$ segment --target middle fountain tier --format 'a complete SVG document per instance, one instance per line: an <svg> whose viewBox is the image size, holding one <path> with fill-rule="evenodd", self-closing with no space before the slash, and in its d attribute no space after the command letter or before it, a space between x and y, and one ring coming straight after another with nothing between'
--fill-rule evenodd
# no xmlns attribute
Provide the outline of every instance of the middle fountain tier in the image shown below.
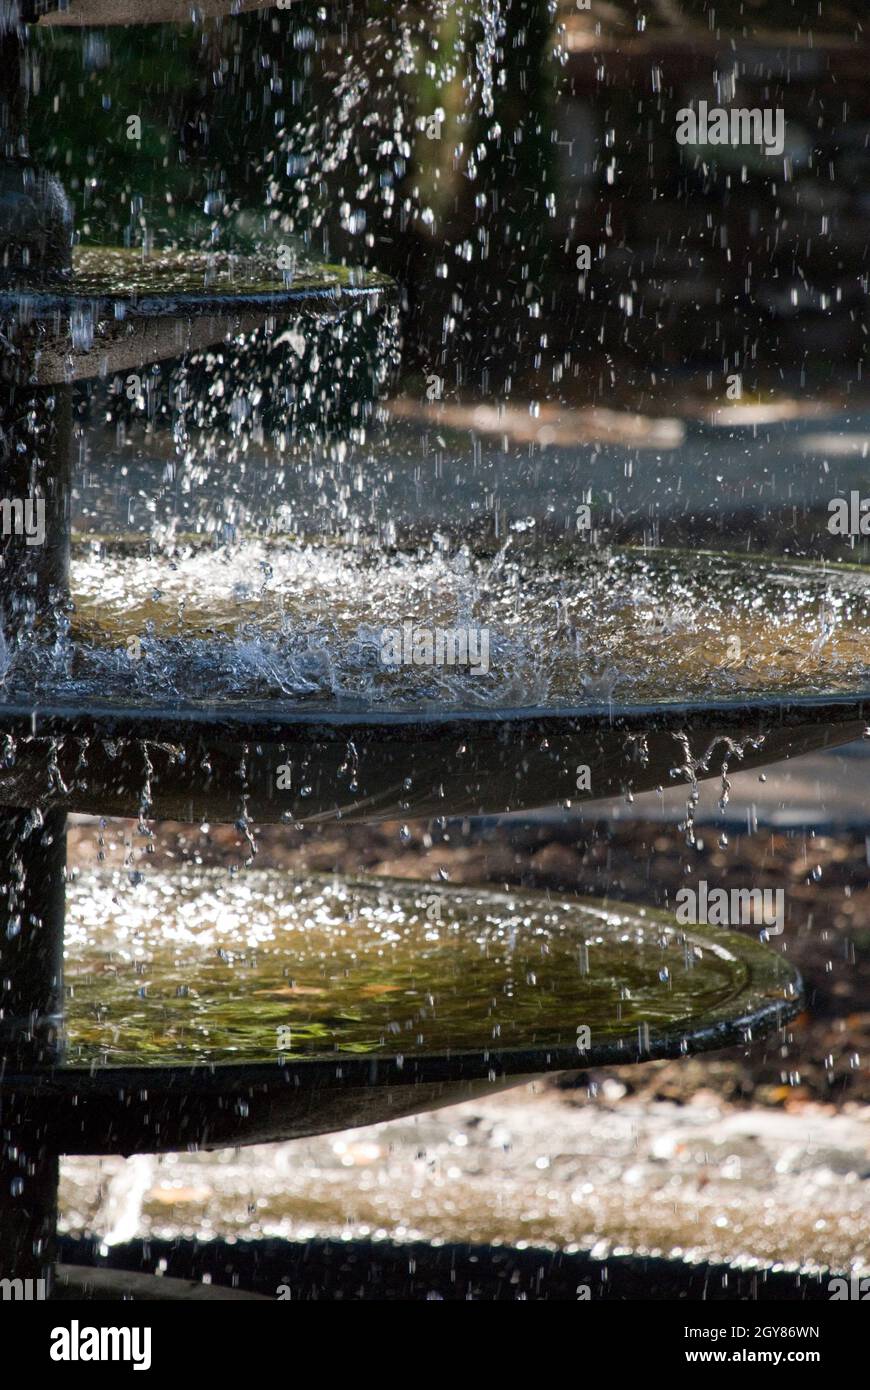
<svg viewBox="0 0 870 1390"><path fill-rule="evenodd" d="M553 1070L635 1063L748 1043L786 1025L801 1008L800 982L787 959L744 934L705 927L680 927L664 912L523 891L507 892L377 878L300 876L252 868L232 877L223 869L150 870L133 889L126 872L82 872L68 888L65 936L66 964L62 1062L53 1069L7 1076L5 1087L27 1092L30 1123L38 1123L45 1142L64 1152L134 1152L266 1142L376 1122L459 1101Z"/></svg>
<svg viewBox="0 0 870 1390"><path fill-rule="evenodd" d="M510 544L441 534L436 543L399 538L390 544L251 534L176 535L168 542L108 535L73 536L69 601L8 648L0 702L0 794L7 803L125 816L279 822L501 813L617 795L715 776L858 738L864 732L870 628L870 576L861 569L713 554Z"/></svg>

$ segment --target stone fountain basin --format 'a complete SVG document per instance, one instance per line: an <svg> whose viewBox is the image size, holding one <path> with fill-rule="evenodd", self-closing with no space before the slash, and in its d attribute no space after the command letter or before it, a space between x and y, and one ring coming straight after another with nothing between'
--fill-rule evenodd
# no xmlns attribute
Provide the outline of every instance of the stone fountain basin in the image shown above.
<svg viewBox="0 0 870 1390"><path fill-rule="evenodd" d="M276 872L252 870L234 879L216 870L148 874L136 886L109 871L83 876L67 890L65 1062L32 1069L7 1057L2 1087L5 1120L36 1124L46 1143L66 1153L154 1151L289 1139L380 1121L491 1092L530 1076L572 1067L639 1062L750 1042L785 1025L801 1008L801 980L788 960L752 935L706 927L682 927L665 912L521 891L511 893L373 878L351 882L314 875L298 881Z"/></svg>
<svg viewBox="0 0 870 1390"><path fill-rule="evenodd" d="M412 547L370 554L342 544L309 545L290 539L222 546L180 544L174 553L151 556L141 547L119 556L102 542L79 547L72 569L71 631L38 628L19 642L0 692L0 804L49 807L106 815L261 822L382 819L504 813L610 797L709 778L853 741L863 735L870 696L865 652L870 631L870 576L863 570L669 551L596 554L570 544L559 550L442 555ZM414 664L391 668L378 653L381 632L409 612L449 628L459 610L492 631L492 663L487 673ZM742 653L740 666L726 660L732 642Z"/></svg>

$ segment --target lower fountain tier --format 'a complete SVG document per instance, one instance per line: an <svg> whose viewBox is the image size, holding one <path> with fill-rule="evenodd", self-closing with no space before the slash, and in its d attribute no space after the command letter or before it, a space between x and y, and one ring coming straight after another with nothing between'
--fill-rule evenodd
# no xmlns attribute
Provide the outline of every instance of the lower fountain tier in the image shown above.
<svg viewBox="0 0 870 1390"><path fill-rule="evenodd" d="M21 1123L45 1150L124 1153L280 1140L375 1122L453 1102L553 1070L644 1061L746 1043L784 1025L800 1008L800 981L789 961L751 936L707 927L680 927L664 912L518 891L510 893L388 880L345 881L315 876L296 882L276 872L202 870L133 876L107 871L81 876L67 890L65 1056L61 1065L27 1071L7 1059L0 1091L6 1128Z"/></svg>

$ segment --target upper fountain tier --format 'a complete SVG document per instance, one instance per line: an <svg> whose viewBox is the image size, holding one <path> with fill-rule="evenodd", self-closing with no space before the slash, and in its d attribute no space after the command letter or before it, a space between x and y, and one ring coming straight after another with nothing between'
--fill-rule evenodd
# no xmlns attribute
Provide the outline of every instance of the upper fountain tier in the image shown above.
<svg viewBox="0 0 870 1390"><path fill-rule="evenodd" d="M321 267L298 265L292 270L277 270L275 257L214 252L175 251L146 254L137 249L78 247L73 254L71 271L49 283L20 282L0 288L0 321L19 349L33 364L31 380L43 384L102 376L196 351L230 334L248 333L270 317L312 310L329 315L359 300L375 306L390 288L390 281L371 273L338 266Z"/></svg>

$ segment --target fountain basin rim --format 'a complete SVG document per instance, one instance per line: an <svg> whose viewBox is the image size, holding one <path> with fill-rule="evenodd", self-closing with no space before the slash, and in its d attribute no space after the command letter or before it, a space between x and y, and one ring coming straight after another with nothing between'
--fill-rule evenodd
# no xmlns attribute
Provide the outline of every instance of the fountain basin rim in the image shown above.
<svg viewBox="0 0 870 1390"><path fill-rule="evenodd" d="M803 1009L802 992L793 1000L771 1001L767 1008L734 1019L731 1025L712 1026L680 1035L688 1041L685 1051L676 1037L641 1050L635 1037L624 1047L615 1044L580 1052L576 1046L427 1054L402 1059L385 1055L363 1060L350 1054L337 1054L334 1061L298 1059L292 1063L224 1063L143 1067L56 1067L19 1072L7 1067L0 1083L0 1094L20 1092L43 1095L117 1096L119 1090L147 1092L149 1098L171 1093L223 1096L249 1093L253 1087L271 1091L289 1085L305 1088L366 1089L492 1079L530 1078L555 1072L671 1059L746 1044L745 1029L749 1029L760 1039L795 1018Z"/></svg>
<svg viewBox="0 0 870 1390"><path fill-rule="evenodd" d="M371 298L395 290L395 282L380 272L334 264L316 264L306 261L282 271L266 253L205 252L181 249L159 249L144 256L138 248L81 245L74 248L70 276L45 283L25 278L12 282L0 276L0 314L26 314L35 320L80 310L120 320L189 318L250 312L265 314L297 305L325 303L333 306L345 299Z"/></svg>
<svg viewBox="0 0 870 1390"><path fill-rule="evenodd" d="M601 727L642 733L657 730L685 730L756 725L781 726L825 722L839 724L870 719L870 690L865 694L790 696L778 699L687 701L664 704L595 704L559 707L389 709L366 708L282 707L272 713L241 705L214 706L181 704L156 710L139 705L0 704L0 733L21 737L50 737L131 738L175 743L210 736L241 742L279 743L298 734L342 739L367 738L381 734L410 739L497 735L558 737Z"/></svg>
<svg viewBox="0 0 870 1390"><path fill-rule="evenodd" d="M313 304L333 307L348 299L370 300L391 292L391 283L381 281L374 285L338 285L326 287L290 287L285 291L248 292L167 296L131 296L127 295L68 293L55 289L43 291L26 288L0 290L0 314L19 313L23 307L35 317L46 317L79 309L87 309L114 314L115 306L123 306L125 319L199 317L218 313L229 314L251 310L264 313Z"/></svg>

